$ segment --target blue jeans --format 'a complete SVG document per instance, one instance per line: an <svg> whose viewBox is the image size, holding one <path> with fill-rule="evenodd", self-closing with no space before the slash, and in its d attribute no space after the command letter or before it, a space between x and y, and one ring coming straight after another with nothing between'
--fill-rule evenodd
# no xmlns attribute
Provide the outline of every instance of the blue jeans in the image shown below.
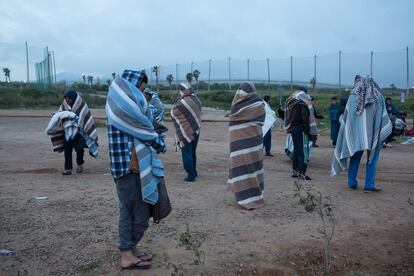
<svg viewBox="0 0 414 276"><path fill-rule="evenodd" d="M271 134L272 130L273 129L269 129L269 131L267 132L263 138L263 147L264 145L266 155L269 155L271 152L271 146L272 132Z"/></svg>
<svg viewBox="0 0 414 276"><path fill-rule="evenodd" d="M360 163L363 153L363 151L357 151L350 159L350 161L348 173L348 186L351 188L356 188L358 184L358 182L356 178L357 176ZM376 168L379 157L379 149L377 153L371 162L366 164L366 169L365 184L364 188L367 189L373 189L375 186L375 182ZM367 151L368 157L369 155L370 151Z"/></svg>
<svg viewBox="0 0 414 276"><path fill-rule="evenodd" d="M190 143L185 145L181 150L182 156L183 166L185 170L187 173L187 179L192 180L194 180L197 176L196 164L197 162L196 150L198 145L199 135L197 135L194 140Z"/></svg>
<svg viewBox="0 0 414 276"><path fill-rule="evenodd" d="M119 201L120 214L119 219L119 248L121 252L126 251L133 250L138 243L142 238L149 225L150 210L148 204L142 201L140 181L138 174L134 173L129 173L122 177L115 180L116 184Z"/></svg>

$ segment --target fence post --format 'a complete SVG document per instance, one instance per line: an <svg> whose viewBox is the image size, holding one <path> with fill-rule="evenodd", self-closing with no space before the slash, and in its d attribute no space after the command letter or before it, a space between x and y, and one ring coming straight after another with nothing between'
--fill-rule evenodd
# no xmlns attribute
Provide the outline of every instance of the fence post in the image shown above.
<svg viewBox="0 0 414 276"><path fill-rule="evenodd" d="M228 70L229 76L228 74L229 86L229 92L231 92L231 59L232 58L228 57Z"/></svg>
<svg viewBox="0 0 414 276"><path fill-rule="evenodd" d="M268 80L268 89L270 89L270 61L268 57L267 60L267 66Z"/></svg>
<svg viewBox="0 0 414 276"><path fill-rule="evenodd" d="M211 59L209 59L208 72L208 92L210 92L211 78Z"/></svg>
<svg viewBox="0 0 414 276"><path fill-rule="evenodd" d="M370 60L370 77L373 78L373 51L371 51Z"/></svg>
<svg viewBox="0 0 414 276"><path fill-rule="evenodd" d="M251 60L247 59L247 79L249 82L250 78L250 61Z"/></svg>
<svg viewBox="0 0 414 276"><path fill-rule="evenodd" d="M191 72L189 73L193 74L193 62L191 62Z"/></svg>
<svg viewBox="0 0 414 276"><path fill-rule="evenodd" d="M290 59L290 63L291 75L290 73L291 77L291 82L290 80L291 84L291 93L293 93L293 58L291 55Z"/></svg>
<svg viewBox="0 0 414 276"><path fill-rule="evenodd" d="M313 89L315 99L317 96L316 83L317 83L316 80L316 72L317 74L316 67L316 61L317 57L315 53L314 58L314 78Z"/></svg>
<svg viewBox="0 0 414 276"><path fill-rule="evenodd" d="M26 57L27 73L27 84L29 84L29 68L28 53L28 44L26 40L25 44L26 52Z"/></svg>
<svg viewBox="0 0 414 276"><path fill-rule="evenodd" d="M55 60L54 51L52 51L53 65L54 77L54 81L56 85L57 80L56 79L56 69Z"/></svg>
<svg viewBox="0 0 414 276"><path fill-rule="evenodd" d="M407 76L407 80L406 87L407 85L406 91L406 95L408 98L409 94L409 49L407 45L406 50L406 66Z"/></svg>
<svg viewBox="0 0 414 276"><path fill-rule="evenodd" d="M342 53L340 49L339 54L339 74L338 79L339 77L338 92L340 98L341 96L341 59Z"/></svg>
<svg viewBox="0 0 414 276"><path fill-rule="evenodd" d="M176 73L175 71L176 79L175 77L176 81L176 90L178 90L178 81L179 83L178 76L178 63L176 63Z"/></svg>

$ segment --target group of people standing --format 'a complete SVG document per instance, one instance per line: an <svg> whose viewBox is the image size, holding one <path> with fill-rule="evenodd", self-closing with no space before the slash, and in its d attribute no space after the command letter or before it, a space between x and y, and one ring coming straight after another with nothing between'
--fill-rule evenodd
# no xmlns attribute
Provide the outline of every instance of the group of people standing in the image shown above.
<svg viewBox="0 0 414 276"><path fill-rule="evenodd" d="M121 77L116 77L109 87L105 109L107 118L110 168L111 174L115 182L119 201L119 249L121 253L121 268L143 269L151 267L152 257L150 253L137 251L136 247L147 229L155 206L160 199L159 183L165 184L164 166L158 155L166 151L165 133L168 129L163 125L164 107L157 94L147 87L148 79L144 71L125 70ZM264 155L271 157L271 129L276 119L275 113L270 109L270 97L261 98L252 82L243 82L237 90L231 105L229 120L229 138L230 148L228 189L234 193L238 205L247 209L254 209L264 206L264 170L263 163ZM347 159L350 159L348 178L349 189L357 189L356 176L363 151L368 150L367 173L364 190L369 191L379 191L374 182L375 171L382 142L389 136L391 128L383 97L380 93L378 87L372 79L359 77L346 104L338 104L334 97L329 112L331 123L331 138L335 147L330 174L334 175L347 168ZM61 107L49 124L48 129L55 151L65 151L65 168L64 175L70 175L72 168L71 158L73 147L77 154L77 174L83 171L83 149L88 147L91 154L97 158L98 139L93 119L87 105L76 91L69 89L66 93ZM292 177L308 180L312 180L306 173L309 160L310 146L316 142L318 135L315 107L305 88L296 91L287 99L284 112L285 128L291 141ZM194 182L197 178L197 147L200 135L202 103L196 95L190 83L181 83L178 87L178 96L171 109L171 117L175 130L175 145L181 149L183 165L187 175L183 181Z"/></svg>

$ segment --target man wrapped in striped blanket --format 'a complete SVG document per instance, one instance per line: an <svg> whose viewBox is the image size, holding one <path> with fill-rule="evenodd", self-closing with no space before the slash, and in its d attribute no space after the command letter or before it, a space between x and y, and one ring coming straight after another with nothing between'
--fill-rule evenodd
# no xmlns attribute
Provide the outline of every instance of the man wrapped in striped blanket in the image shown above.
<svg viewBox="0 0 414 276"><path fill-rule="evenodd" d="M88 146L90 155L98 159L98 137L97 132L92 115L87 105L80 96L73 88L69 88L64 95L64 100L57 113L55 113L50 121L46 130L47 134L51 136L51 140L54 151L59 152L64 151L65 159L65 169L63 173L65 175L70 175L72 172L72 152L74 148L78 156L76 159L77 165L76 173L80 173L83 171L84 157L84 148Z"/></svg>
<svg viewBox="0 0 414 276"><path fill-rule="evenodd" d="M392 130L392 124L388 115L384 99L377 84L369 77L364 78L358 75L355 78L355 85L350 95L344 112L339 119L340 123L340 129L338 134L336 146L332 157L331 176L335 176L348 168L348 157L350 160L348 175L348 185L350 190L356 190L358 183L356 179L360 162L364 151L366 150L368 157L364 189L365 192L378 192L382 189L375 187L375 180L376 168L382 144L390 134Z"/></svg>
<svg viewBox="0 0 414 276"><path fill-rule="evenodd" d="M231 108L229 127L230 157L229 170L228 189L234 193L238 204L242 207L248 209L253 209L261 207L265 204L263 195L264 187L263 150L263 139L262 128L265 118L265 111L264 102L256 92L254 84L250 82L244 82L238 89L233 100Z"/></svg>
<svg viewBox="0 0 414 276"><path fill-rule="evenodd" d="M196 167L197 159L196 153L200 131L201 123L201 112L202 104L200 100L199 100L190 84L186 83L181 83L179 86L179 95L171 110L171 115L176 131L176 143L181 149L183 164L183 166L188 176L183 181L191 182L195 181L198 175Z"/></svg>

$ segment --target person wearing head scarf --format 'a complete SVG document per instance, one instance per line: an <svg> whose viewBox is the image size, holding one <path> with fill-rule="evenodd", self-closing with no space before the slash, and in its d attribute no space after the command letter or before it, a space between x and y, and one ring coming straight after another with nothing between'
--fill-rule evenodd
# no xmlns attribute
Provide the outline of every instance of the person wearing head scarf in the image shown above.
<svg viewBox="0 0 414 276"><path fill-rule="evenodd" d="M161 123L164 119L164 106L157 93L153 91L148 87L146 87L144 91L146 99L151 106L150 106L153 118L153 121L157 123Z"/></svg>
<svg viewBox="0 0 414 276"><path fill-rule="evenodd" d="M179 94L177 99L173 105L171 111L171 117L175 127L176 133L176 143L181 149L183 166L187 174L187 176L184 181L193 183L198 175L196 166L197 162L197 156L196 152L200 133L201 123L201 113L202 103L196 95L192 87L187 83L181 83L179 86Z"/></svg>
<svg viewBox="0 0 414 276"><path fill-rule="evenodd" d="M334 153L332 158L331 175L334 176L338 174L342 171L348 169L348 185L350 190L356 190L358 185L357 176L360 162L364 151L367 151L368 156L364 187L364 191L369 192L378 192L382 190L376 187L375 182L376 167L378 162L381 145L390 134L392 129L392 125L388 115L384 99L378 86L373 79L368 77L364 78L358 75L355 79L355 83L346 105L344 112L339 119L341 124ZM350 160L348 168L348 158Z"/></svg>
<svg viewBox="0 0 414 276"><path fill-rule="evenodd" d="M263 198L264 184L263 151L263 132L262 128L266 116L264 103L260 96L256 93L256 89L253 83L249 82L243 82L236 92L231 107L231 112L229 118L229 133L230 153L228 189L234 193L237 201L238 205L249 210L264 206L264 196Z"/></svg>
<svg viewBox="0 0 414 276"><path fill-rule="evenodd" d="M293 169L292 177L295 177L307 180L312 180L306 173L309 160L310 149L309 142L316 142L317 136L318 135L315 116L314 115L314 107L310 97L307 94L307 90L303 87L294 92L286 101L285 120L285 128L287 133L289 134L287 140L291 137L293 146L292 161L292 171Z"/></svg>
<svg viewBox="0 0 414 276"><path fill-rule="evenodd" d="M87 105L76 91L74 88L68 88L65 93L63 102L58 111L52 117L46 130L47 134L51 136L54 151L60 152L64 151L64 156L65 158L63 175L71 175L73 167L72 160L72 153L74 149L76 153L76 161L77 165L76 169L76 173L83 173L84 155L84 149L85 147L89 148L90 155L94 156L96 159L98 156L98 137L97 132L92 115Z"/></svg>
<svg viewBox="0 0 414 276"><path fill-rule="evenodd" d="M158 202L158 186L164 179L164 167L157 154L164 151L165 145L163 140L154 129L151 113L143 92L148 81L146 74L142 71L125 70L121 77L116 77L109 87L105 109L107 117L108 137L111 174L115 182L119 201L120 214L119 221L119 249L121 253L121 267L142 269L151 267L151 254L136 251L136 246L143 236L149 225L150 208Z"/></svg>

